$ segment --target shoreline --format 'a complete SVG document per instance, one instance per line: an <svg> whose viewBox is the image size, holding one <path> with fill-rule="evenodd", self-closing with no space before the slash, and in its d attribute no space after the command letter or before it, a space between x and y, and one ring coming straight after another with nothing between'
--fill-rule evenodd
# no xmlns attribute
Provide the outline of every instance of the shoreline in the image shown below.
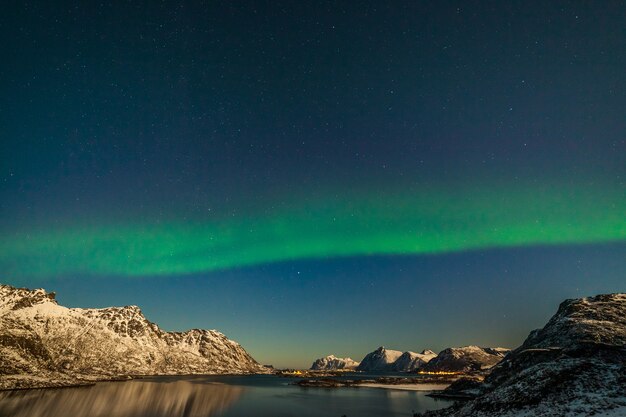
<svg viewBox="0 0 626 417"><path fill-rule="evenodd" d="M414 391L441 391L447 388L451 384L438 384L426 383L404 384L394 384L372 383L365 383L357 385L360 387L368 388L389 389L395 390Z"/></svg>
<svg viewBox="0 0 626 417"><path fill-rule="evenodd" d="M203 374L169 374L135 375L105 376L85 376L82 378L69 378L65 379L61 376L48 376L47 381L45 376L23 375L4 375L0 376L0 392L15 391L40 390L46 390L72 388L90 387L94 386L98 383L109 382L123 382L158 377L171 377L234 376L271 375L267 373L216 373L214 374L207 373ZM19 386L23 384L33 386ZM60 378L55 380L52 378Z"/></svg>
<svg viewBox="0 0 626 417"><path fill-rule="evenodd" d="M80 378L65 379L63 378L55 379L55 376L27 376L21 375L0 377L0 392L12 391L45 390L72 388L82 388L91 387L104 382L123 382L158 377L182 377L223 376L238 376L271 375L264 373L220 373L208 374L170 374L136 375L104 376L100 378L96 376L84 376ZM411 391L442 391L450 385L451 381L428 381L418 382L400 381L395 378L379 380L344 380L327 378L323 379L303 380L290 384L306 388L343 388L347 387L356 388L362 387L366 388L389 389Z"/></svg>
<svg viewBox="0 0 626 417"><path fill-rule="evenodd" d="M367 388L378 388L417 391L441 391L445 389L455 382L457 378L424 378L392 377L381 377L373 379L350 379L328 378L311 378L301 379L291 384L305 388L322 388L326 389L345 388L358 388L362 387Z"/></svg>

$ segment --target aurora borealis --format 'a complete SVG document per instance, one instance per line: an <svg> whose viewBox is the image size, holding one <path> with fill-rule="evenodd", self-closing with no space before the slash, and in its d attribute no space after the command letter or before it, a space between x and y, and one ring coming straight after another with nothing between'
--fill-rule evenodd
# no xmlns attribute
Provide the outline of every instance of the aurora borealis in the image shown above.
<svg viewBox="0 0 626 417"><path fill-rule="evenodd" d="M0 20L3 39L0 78L0 283L57 290L70 306L141 304L150 317L172 329L214 326L242 343L262 362L302 367L312 358L330 354L357 357L382 344L401 349L441 348L463 343L512 346L553 312L549 309L563 298L625 289L626 259L626 78L625 6L618 2L573 2L487 4L459 2L225 2L54 4L38 1L7 6Z"/></svg>
<svg viewBox="0 0 626 417"><path fill-rule="evenodd" d="M66 274L111 275L160 275L196 273L272 262L312 258L391 254L430 254L499 247L564 244L603 243L623 240L626 236L626 227L623 216L626 205L618 190L573 188L561 185L552 187L519 187L512 192L504 189L467 188L453 192L429 191L424 196L384 195L340 201L325 200L322 204L291 209L285 213L249 218L239 221L227 219L210 223L168 221L163 224L104 225L75 227L56 232L40 232L14 236L3 241L0 263L9 274L14 276L47 277Z"/></svg>

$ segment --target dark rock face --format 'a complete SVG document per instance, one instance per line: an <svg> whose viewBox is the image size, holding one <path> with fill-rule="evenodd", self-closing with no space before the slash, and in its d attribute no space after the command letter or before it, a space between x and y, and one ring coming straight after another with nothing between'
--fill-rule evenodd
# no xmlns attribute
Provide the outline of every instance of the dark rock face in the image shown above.
<svg viewBox="0 0 626 417"><path fill-rule="evenodd" d="M47 368L53 366L53 361L40 336L35 333L26 326L21 326L18 322L14 324L15 331L11 334L0 334L0 352L15 351L20 352L20 355L27 360L23 361L13 361L11 355L0 355L0 375L5 374L14 374L29 373L39 368Z"/></svg>
<svg viewBox="0 0 626 417"><path fill-rule="evenodd" d="M531 332L523 345L513 351L491 371L480 388L480 395L474 400L448 409L425 413L424 416L444 416L467 417L528 415L533 416L587 416L591 415L620 416L626 415L626 294L608 294L562 302L556 313L542 329Z"/></svg>
<svg viewBox="0 0 626 417"><path fill-rule="evenodd" d="M53 295L42 290L20 289L0 284L0 388L28 387L27 376L33 377L33 386L46 386L45 381L49 381L52 386L70 383L78 378L94 379L124 375L218 373L268 373L267 368L261 366L238 344L217 331L195 329L183 332L166 332L153 323L147 320L138 307L134 306L93 309L66 308L57 304Z"/></svg>
<svg viewBox="0 0 626 417"><path fill-rule="evenodd" d="M18 293L20 297L12 306L11 310L18 310L32 306L47 301L47 300L56 302L56 294L53 292L33 291L23 288L14 288L14 291Z"/></svg>
<svg viewBox="0 0 626 417"><path fill-rule="evenodd" d="M473 376L465 376L453 382L443 391L436 391L429 394L428 395L435 398L462 399L471 399L475 398L481 393L483 378L475 375Z"/></svg>

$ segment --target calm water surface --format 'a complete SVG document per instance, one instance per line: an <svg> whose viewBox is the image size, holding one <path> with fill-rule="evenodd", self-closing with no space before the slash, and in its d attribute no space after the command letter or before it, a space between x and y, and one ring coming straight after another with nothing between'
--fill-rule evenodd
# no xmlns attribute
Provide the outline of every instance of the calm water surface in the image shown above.
<svg viewBox="0 0 626 417"><path fill-rule="evenodd" d="M335 389L303 388L287 384L293 380L266 375L244 376L159 377L123 382L104 382L91 387L39 390L0 392L0 417L215 417L248 417L252 416L271 417L339 417L345 414L349 417L411 416L411 412L436 409L448 406L449 402L429 398L422 392L372 388L339 388Z"/></svg>

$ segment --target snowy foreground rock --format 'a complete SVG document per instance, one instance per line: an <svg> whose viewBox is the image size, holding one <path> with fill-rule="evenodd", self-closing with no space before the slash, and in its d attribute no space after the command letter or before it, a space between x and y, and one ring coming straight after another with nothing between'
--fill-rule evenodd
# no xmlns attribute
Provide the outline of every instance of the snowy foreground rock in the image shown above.
<svg viewBox="0 0 626 417"><path fill-rule="evenodd" d="M42 289L32 290L0 285L0 389L58 386L84 383L90 381L129 375L253 373L266 373L267 369L256 362L240 345L214 330L190 330L183 332L166 332L146 319L138 307L132 306L96 309L67 308L57 304L54 293L48 293Z"/></svg>
<svg viewBox="0 0 626 417"><path fill-rule="evenodd" d="M355 369L360 363L349 358L340 358L333 355L328 355L328 356L315 360L312 365L310 369L313 370L330 370L351 369Z"/></svg>
<svg viewBox="0 0 626 417"><path fill-rule="evenodd" d="M477 393L478 397L466 403L458 403L451 408L424 413L427 417L564 416L626 416L626 294L610 294L564 301L543 329L532 331L522 346L509 353L477 387L470 384L472 393Z"/></svg>

